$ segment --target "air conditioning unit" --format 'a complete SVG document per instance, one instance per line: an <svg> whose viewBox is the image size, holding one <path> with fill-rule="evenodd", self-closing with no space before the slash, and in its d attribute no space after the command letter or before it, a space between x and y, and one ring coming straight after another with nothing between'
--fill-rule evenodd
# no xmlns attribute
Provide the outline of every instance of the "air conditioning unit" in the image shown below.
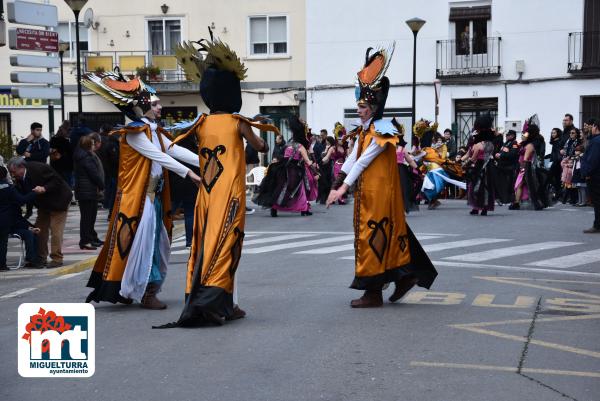
<svg viewBox="0 0 600 401"><path fill-rule="evenodd" d="M505 133L509 130L513 130L517 132L521 132L523 126L523 122L520 120L512 120L510 121L505 121L504 129Z"/></svg>

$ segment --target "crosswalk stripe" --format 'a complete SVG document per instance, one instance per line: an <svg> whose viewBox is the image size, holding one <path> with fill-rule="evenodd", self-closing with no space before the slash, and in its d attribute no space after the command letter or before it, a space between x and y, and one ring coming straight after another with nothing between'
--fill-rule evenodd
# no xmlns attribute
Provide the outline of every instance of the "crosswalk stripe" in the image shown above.
<svg viewBox="0 0 600 401"><path fill-rule="evenodd" d="M25 288L3 295L4 296L0 296L0 299L6 299L15 297L26 293L32 291L36 289L37 288Z"/></svg>
<svg viewBox="0 0 600 401"><path fill-rule="evenodd" d="M463 254L444 258L447 260L451 260L471 262L477 262L524 254L551 249L576 245L581 244L576 242L551 241L545 242L502 248L494 249L486 251Z"/></svg>
<svg viewBox="0 0 600 401"><path fill-rule="evenodd" d="M582 265L594 263L600 261L600 249L597 249L553 258L526 264L532 266L551 267L560 268L567 268L574 267Z"/></svg>
<svg viewBox="0 0 600 401"><path fill-rule="evenodd" d="M338 252L354 250L354 244L354 243L341 245L322 248L319 248L303 251L294 252L294 254L313 254L318 255Z"/></svg>
<svg viewBox="0 0 600 401"><path fill-rule="evenodd" d="M304 238L313 237L317 234L289 234L285 235L281 235L262 238L255 239L243 242L244 246L248 246L253 245L274 242L279 242L289 240Z"/></svg>
<svg viewBox="0 0 600 401"><path fill-rule="evenodd" d="M342 242L352 240L354 237L354 235L342 235L344 236L339 236L327 238L324 238L313 240L300 241L292 243L287 243L254 248L244 250L244 253L249 254L257 254L275 251L285 249L299 248L308 246L319 245L329 243Z"/></svg>
<svg viewBox="0 0 600 401"><path fill-rule="evenodd" d="M477 239L461 240L457 241L445 242L423 245L423 249L427 252L433 252L451 249L471 246L485 244L489 244L510 241L510 239L486 238L479 238Z"/></svg>

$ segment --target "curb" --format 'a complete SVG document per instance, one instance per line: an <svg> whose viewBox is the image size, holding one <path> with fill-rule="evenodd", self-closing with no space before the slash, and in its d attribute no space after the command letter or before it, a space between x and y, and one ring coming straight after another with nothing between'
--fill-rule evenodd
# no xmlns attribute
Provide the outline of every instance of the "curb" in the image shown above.
<svg viewBox="0 0 600 401"><path fill-rule="evenodd" d="M90 258L83 260L73 264L61 267L47 275L51 276L59 276L76 273L82 272L91 268L94 264L98 256L95 256ZM172 238L177 238L185 234L185 228L183 225L179 225L173 228L172 234Z"/></svg>

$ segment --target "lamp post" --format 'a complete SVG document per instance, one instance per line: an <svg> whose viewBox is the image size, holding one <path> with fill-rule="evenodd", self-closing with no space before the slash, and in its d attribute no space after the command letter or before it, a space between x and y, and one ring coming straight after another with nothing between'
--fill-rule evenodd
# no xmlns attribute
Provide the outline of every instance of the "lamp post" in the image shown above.
<svg viewBox="0 0 600 401"><path fill-rule="evenodd" d="M75 18L76 40L76 54L77 76L77 84L78 106L78 122L80 118L82 111L82 100L81 77L80 47L79 26L79 16L80 12L87 2L89 0L64 0L74 13Z"/></svg>
<svg viewBox="0 0 600 401"><path fill-rule="evenodd" d="M415 110L416 104L416 55L417 35L422 26L426 23L426 21L418 18L413 18L406 21L406 23L409 27L413 33L414 38L413 51L413 71L412 94L412 118L411 133L416 121L416 114Z"/></svg>
<svg viewBox="0 0 600 401"><path fill-rule="evenodd" d="M69 50L70 46L69 42L60 42L59 45L60 72L61 78L61 84L60 88L61 94L61 123L65 121L65 111L64 88L64 74L63 59L65 51Z"/></svg>
<svg viewBox="0 0 600 401"><path fill-rule="evenodd" d="M441 90L441 82L438 78L434 80L435 100L435 120L436 124L438 122L439 108L439 98Z"/></svg>

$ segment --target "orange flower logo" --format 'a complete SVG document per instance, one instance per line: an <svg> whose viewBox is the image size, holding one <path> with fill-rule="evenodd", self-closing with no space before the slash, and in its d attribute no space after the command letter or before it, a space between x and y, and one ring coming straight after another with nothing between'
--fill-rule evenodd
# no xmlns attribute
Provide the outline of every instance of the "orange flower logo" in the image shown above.
<svg viewBox="0 0 600 401"><path fill-rule="evenodd" d="M31 343L31 331L37 331L44 332L50 330L54 330L60 333L71 329L72 326L64 321L64 317L60 316L57 316L55 312L51 311L47 312L41 307L36 315L31 316L30 321L26 326L26 332L21 338ZM42 343L42 352L48 352L50 344L49 341L45 340Z"/></svg>

